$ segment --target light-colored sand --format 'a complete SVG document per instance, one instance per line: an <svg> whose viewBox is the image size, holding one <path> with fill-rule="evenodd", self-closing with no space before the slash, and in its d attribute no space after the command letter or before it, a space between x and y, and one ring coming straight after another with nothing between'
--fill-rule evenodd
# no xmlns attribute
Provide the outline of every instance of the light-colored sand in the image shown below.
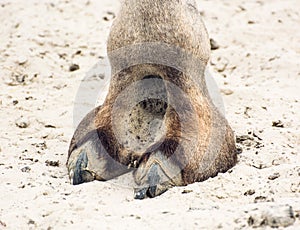
<svg viewBox="0 0 300 230"><path fill-rule="evenodd" d="M296 220L288 229L300 229L300 29L300 5L298 0L278 0L258 1L226 0L198 1L210 35L221 47L212 52L211 67L213 75L223 93L227 117L237 136L247 135L245 140L238 145L244 149L239 156L239 163L230 172L200 183L174 188L157 198L140 201L134 200L132 189L108 183L95 182L77 186L70 186L65 165L69 141L73 132L73 110L77 91L82 79L97 61L99 56L105 56L105 45L112 19L110 12L116 13L119 5L117 0L86 1L40 0L0 0L0 128L0 229L138 229L214 229L218 228L231 229L248 228L250 222L260 221L258 215L272 211L282 217L280 209L291 206ZM73 62L81 67L78 71L70 72L69 67ZM272 127L272 122L282 120L284 128ZM47 166L46 161L60 161L59 167ZM94 106L93 101L87 107Z"/></svg>

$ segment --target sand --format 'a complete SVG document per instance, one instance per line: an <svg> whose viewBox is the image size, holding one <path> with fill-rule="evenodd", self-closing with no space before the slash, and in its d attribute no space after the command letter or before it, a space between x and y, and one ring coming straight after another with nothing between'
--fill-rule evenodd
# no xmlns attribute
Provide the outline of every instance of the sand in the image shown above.
<svg viewBox="0 0 300 230"><path fill-rule="evenodd" d="M82 84L83 81L98 82L102 87L98 95L105 94L109 76L96 75L90 80L86 75L98 61L105 60L106 41L112 21L119 8L119 1L113 0L90 1L48 0L41 1L1 0L0 5L0 106L1 110L0 159L0 229L210 229L244 229L261 226L300 229L300 73L300 5L298 0L286 0L252 1L232 0L197 1L210 35L218 44L218 49L212 51L209 69L217 84L223 97L227 118L235 132L239 146L243 151L239 155L239 162L232 170L209 180L184 187L176 187L154 199L134 200L132 188L109 182L94 182L77 186L70 185L65 165L69 142L79 118L89 109L95 106L95 95L87 95L87 100L78 101L78 92L95 92L95 84ZM83 111L79 113L74 107L81 103Z"/></svg>

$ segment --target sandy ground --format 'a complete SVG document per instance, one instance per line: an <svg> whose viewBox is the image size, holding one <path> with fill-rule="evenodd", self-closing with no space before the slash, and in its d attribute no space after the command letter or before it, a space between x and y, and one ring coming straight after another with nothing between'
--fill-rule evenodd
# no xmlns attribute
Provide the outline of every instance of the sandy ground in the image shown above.
<svg viewBox="0 0 300 230"><path fill-rule="evenodd" d="M200 183L174 188L157 198L140 201L133 199L133 192L130 188L111 183L94 182L78 186L70 186L65 165L69 142L74 130L73 113L78 89L86 74L101 57L105 57L105 45L114 14L118 11L119 4L118 0L73 0L46 0L42 1L0 0L0 106L1 110L0 128L0 229L134 229L138 228L149 229L246 229L255 226L285 226L289 229L300 229L300 75L300 5L298 0L274 0L262 1L230 0L198 1L202 14L210 35L220 46L212 52L210 68L223 96L227 118L235 131L239 146L244 150L239 156L239 163L229 172ZM73 72L68 71L72 64L78 64L80 69ZM87 107L94 106L94 102L90 102Z"/></svg>

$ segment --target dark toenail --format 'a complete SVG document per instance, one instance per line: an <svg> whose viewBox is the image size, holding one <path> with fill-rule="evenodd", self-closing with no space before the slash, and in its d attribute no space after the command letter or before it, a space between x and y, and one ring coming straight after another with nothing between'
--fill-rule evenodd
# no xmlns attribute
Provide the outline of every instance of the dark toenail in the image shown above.
<svg viewBox="0 0 300 230"><path fill-rule="evenodd" d="M150 186L147 191L147 193L146 193L149 198L154 198L156 195L156 190L157 186L156 185L154 186Z"/></svg>
<svg viewBox="0 0 300 230"><path fill-rule="evenodd" d="M137 189L139 190L135 191L134 198L137 199L141 200L146 198L147 196L146 192L147 194L147 188L142 188L144 189Z"/></svg>
<svg viewBox="0 0 300 230"><path fill-rule="evenodd" d="M76 162L73 178L73 185L77 185L86 182L85 179L86 175L85 175L84 170L87 166L88 164L88 158L86 153L84 152L82 152L79 156Z"/></svg>

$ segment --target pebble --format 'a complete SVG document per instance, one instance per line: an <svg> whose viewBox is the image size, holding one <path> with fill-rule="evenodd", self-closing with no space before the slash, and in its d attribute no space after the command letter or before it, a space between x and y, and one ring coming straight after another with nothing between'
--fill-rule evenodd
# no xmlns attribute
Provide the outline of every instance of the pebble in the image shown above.
<svg viewBox="0 0 300 230"><path fill-rule="evenodd" d="M20 171L25 172L30 172L31 170L32 169L28 166L26 166L20 169L22 170Z"/></svg>
<svg viewBox="0 0 300 230"><path fill-rule="evenodd" d="M194 191L192 190L188 190L186 189L182 191L182 194L186 194L191 193Z"/></svg>
<svg viewBox="0 0 300 230"><path fill-rule="evenodd" d="M16 74L15 79L18 83L25 83L25 79L29 76L25 74L19 74L21 75L17 75Z"/></svg>
<svg viewBox="0 0 300 230"><path fill-rule="evenodd" d="M31 219L28 221L28 225L34 225L35 223L35 221Z"/></svg>
<svg viewBox="0 0 300 230"><path fill-rule="evenodd" d="M215 40L211 38L210 41L211 50L216 50L220 48L220 47Z"/></svg>
<svg viewBox="0 0 300 230"><path fill-rule="evenodd" d="M23 65L27 63L28 60L27 57L23 56L19 56L18 61L17 59L17 63L20 65Z"/></svg>
<svg viewBox="0 0 300 230"><path fill-rule="evenodd" d="M47 128L56 128L56 126L49 124L48 124L43 127Z"/></svg>
<svg viewBox="0 0 300 230"><path fill-rule="evenodd" d="M44 46L45 42L43 37L38 37L33 40L35 42L40 46Z"/></svg>
<svg viewBox="0 0 300 230"><path fill-rule="evenodd" d="M108 12L110 11L106 12L107 15L103 17L103 20L107 21L111 21L112 20L116 17L114 13L112 12Z"/></svg>
<svg viewBox="0 0 300 230"><path fill-rule="evenodd" d="M17 119L15 123L17 127L24 129L29 127L30 124L29 121L22 117L18 118L20 119Z"/></svg>
<svg viewBox="0 0 300 230"><path fill-rule="evenodd" d="M278 120L279 121L273 121L272 124L273 127L284 128L284 123L283 125L282 121Z"/></svg>
<svg viewBox="0 0 300 230"><path fill-rule="evenodd" d="M246 196L250 196L254 194L255 194L255 190L253 189L251 189L247 191L243 194Z"/></svg>
<svg viewBox="0 0 300 230"><path fill-rule="evenodd" d="M80 69L79 65L75 64L73 64L69 67L69 71L72 72L76 71Z"/></svg>
<svg viewBox="0 0 300 230"><path fill-rule="evenodd" d="M46 166L59 167L60 163L59 161L46 160L45 164L46 162Z"/></svg>
<svg viewBox="0 0 300 230"><path fill-rule="evenodd" d="M299 193L300 195L300 182L298 183L292 183L290 188L291 192L295 193Z"/></svg>
<svg viewBox="0 0 300 230"><path fill-rule="evenodd" d="M274 202L274 199L273 198L269 198L264 196L257 196L259 197L255 197L254 202L255 203L261 203L270 202Z"/></svg>
<svg viewBox="0 0 300 230"><path fill-rule="evenodd" d="M227 95L232 95L234 92L232 90L228 89L223 89L222 88L221 93L224 93L222 94L229 96Z"/></svg>
<svg viewBox="0 0 300 230"><path fill-rule="evenodd" d="M274 180L280 177L280 174L279 173L275 173L271 175L267 178L270 180Z"/></svg>

